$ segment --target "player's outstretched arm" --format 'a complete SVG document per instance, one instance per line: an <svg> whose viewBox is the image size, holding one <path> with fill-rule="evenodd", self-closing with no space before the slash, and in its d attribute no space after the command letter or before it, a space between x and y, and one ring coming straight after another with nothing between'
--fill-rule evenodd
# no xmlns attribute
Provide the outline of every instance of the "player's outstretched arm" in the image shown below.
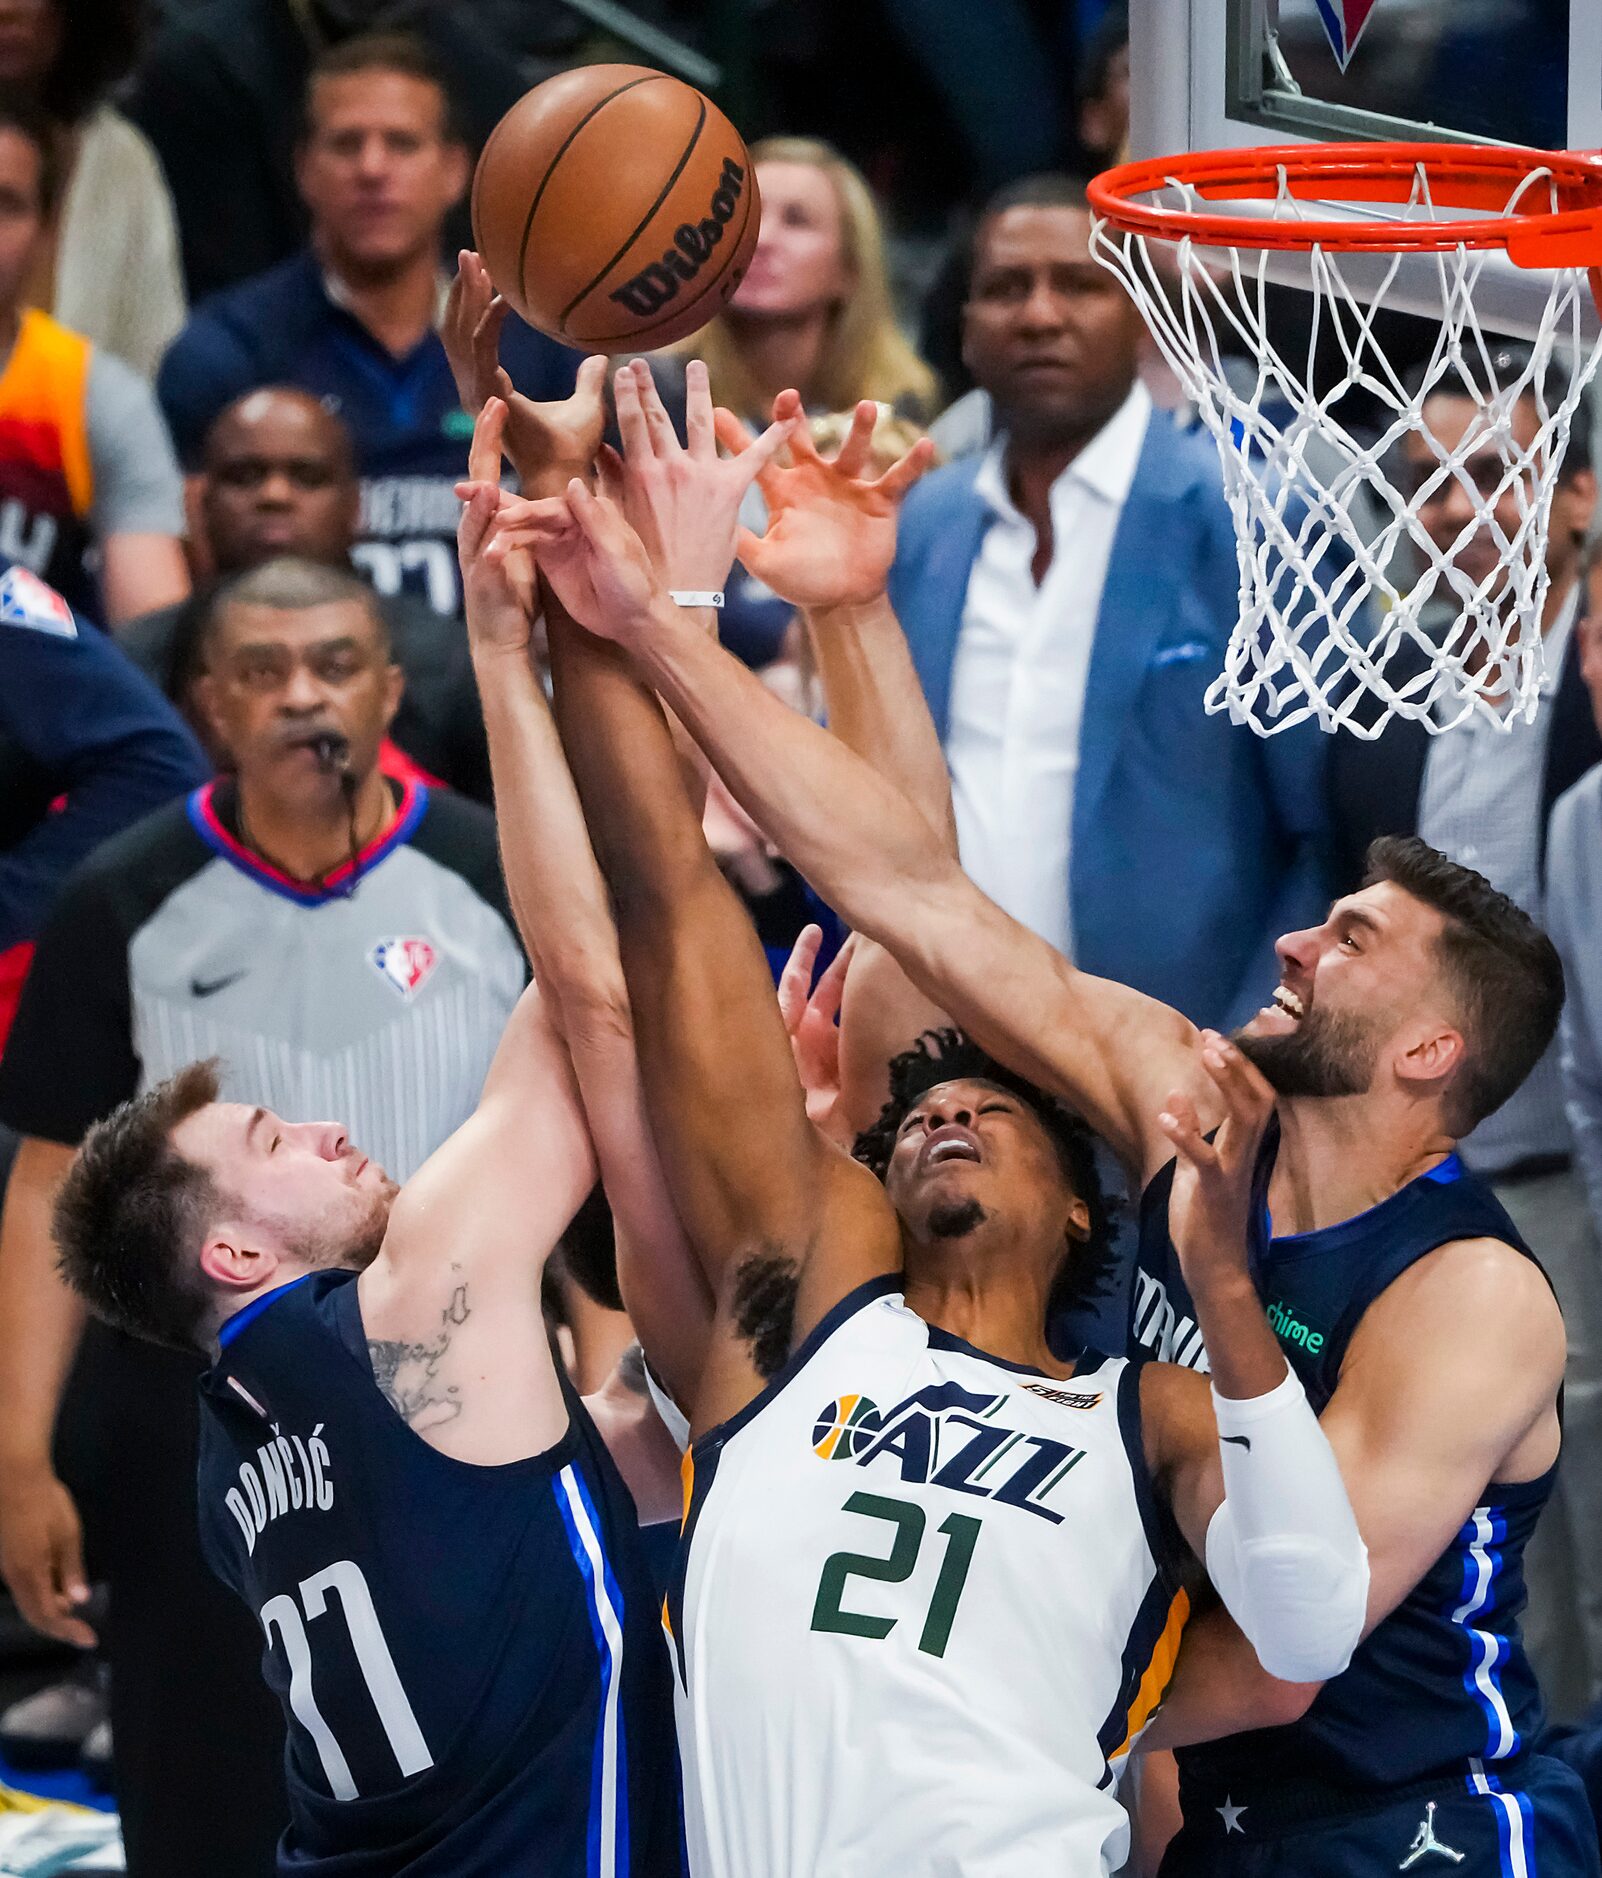
<svg viewBox="0 0 1602 1878"><path fill-rule="evenodd" d="M399 1413L431 1445L463 1461L490 1466L542 1453L560 1439L568 1424L567 1409L546 1338L539 1287L540 1267L596 1180L597 1164L567 1049L537 985L520 998L493 1058L478 1107L409 1180L393 1204L381 1252L359 1279L362 1313L375 1379Z"/></svg>
<svg viewBox="0 0 1602 1878"><path fill-rule="evenodd" d="M798 1330L859 1279L896 1266L900 1240L882 1191L871 1175L828 1146L810 1125L764 955L750 922L706 847L661 706L616 649L556 626L552 654L568 749L598 855L611 886L653 1126L684 1225L716 1276L719 1327L692 1421L700 1430L742 1406L791 1339L784 1305L793 1299ZM720 587L729 565L741 480L737 465L722 483L687 473L686 456L716 457L703 373L692 365L688 453L679 449L664 415L628 369L618 375L618 409L634 489L620 492L653 538L661 572L619 510L575 484L569 509L548 516L541 562L572 615L589 626L666 585L694 592ZM611 532L594 541L583 530L605 516Z"/></svg>
<svg viewBox="0 0 1602 1878"><path fill-rule="evenodd" d="M488 734L504 872L521 935L570 1054L613 1216L621 1285L635 1328L657 1373L676 1396L692 1388L701 1368L711 1324L712 1296L677 1217L647 1122L626 987L611 910L555 724L530 656L536 571L527 550L510 546L500 525L499 472L506 405L492 397L476 424L459 544L470 643ZM571 427L572 469L600 440L603 361L581 367L581 386L564 409L588 403L588 428ZM546 407L532 406L524 413L525 436ZM547 443L544 455L562 468L559 450Z"/></svg>
<svg viewBox="0 0 1602 1878"><path fill-rule="evenodd" d="M956 830L945 758L902 631L886 592L902 498L933 460L933 445L923 439L882 474L874 474L871 451L880 407L863 400L836 457L822 457L803 424L792 435L789 463L770 462L757 477L769 513L764 534L741 530L740 556L755 577L801 610L817 662L831 733L905 793L955 856ZM926 1030L950 1024L950 1017L916 988L893 957L872 940L858 943L844 991L839 1048L839 1119L853 1134L875 1122L888 1095L888 1062ZM749 447L749 434L731 412L716 413L717 437L735 455ZM774 418L800 416L800 400L792 391L775 400Z"/></svg>
<svg viewBox="0 0 1602 1878"><path fill-rule="evenodd" d="M903 792L837 739L791 710L675 608L642 589L630 611L616 606L601 622L601 628L633 653L742 805L848 922L889 949L922 992L995 1056L1072 1102L1131 1167L1148 1174L1171 1157L1154 1117L1170 1090L1196 1083L1196 1031L1186 1018L1138 993L1076 971L1062 956L1003 913L969 882L942 837Z"/></svg>
<svg viewBox="0 0 1602 1878"><path fill-rule="evenodd" d="M1190 1370L1153 1363L1142 1373L1142 1406L1148 1455L1184 1533L1266 1673L1298 1684L1322 1680L1345 1667L1362 1634L1370 1588L1366 1552L1336 1457L1277 1342L1251 1278L1246 1248L1255 1172L1275 1093L1235 1046L1213 1032L1204 1032L1201 1061L1224 1119L1211 1135L1204 1134L1189 1096L1173 1095L1158 1121L1177 1153L1170 1207L1173 1234L1212 1364L1211 1384Z"/></svg>

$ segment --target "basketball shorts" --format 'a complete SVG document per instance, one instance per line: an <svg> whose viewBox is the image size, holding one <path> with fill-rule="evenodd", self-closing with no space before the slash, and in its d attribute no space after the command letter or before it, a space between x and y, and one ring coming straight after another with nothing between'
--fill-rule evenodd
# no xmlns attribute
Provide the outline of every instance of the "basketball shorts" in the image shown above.
<svg viewBox="0 0 1602 1878"><path fill-rule="evenodd" d="M1598 1830L1583 1785L1571 1769L1545 1756L1530 1755L1496 1774L1464 1775L1376 1795L1373 1806L1321 1806L1306 1796L1208 1796L1212 1804L1194 1804L1161 1863L1159 1878L1363 1878L1402 1871L1427 1878L1599 1878Z"/></svg>

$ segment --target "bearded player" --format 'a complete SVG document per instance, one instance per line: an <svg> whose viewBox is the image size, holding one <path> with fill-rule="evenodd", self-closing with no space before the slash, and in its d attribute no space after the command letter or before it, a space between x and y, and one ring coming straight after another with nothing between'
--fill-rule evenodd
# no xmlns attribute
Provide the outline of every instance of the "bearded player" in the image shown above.
<svg viewBox="0 0 1602 1878"><path fill-rule="evenodd" d="M1275 1684L1221 1612L1192 1624L1178 1678L1151 1738L1179 1744L1288 1723L1183 1757L1184 1829L1165 1871L1337 1874L1439 1860L1478 1874L1597 1871L1596 1837L1577 1781L1529 1749L1541 1711L1517 1635L1522 1549L1550 1490L1560 1442L1557 1399L1565 1352L1562 1319L1544 1276L1493 1197L1455 1159L1453 1143L1517 1087L1551 1038L1563 997L1555 952L1523 913L1478 877L1412 840L1377 843L1367 886L1335 904L1323 925L1280 941L1281 986L1238 1042L1279 1091L1277 1134L1264 1153L1252 1272L1285 1356L1305 1384L1343 1468L1372 1562L1366 1637L1349 1669L1322 1689ZM1117 984L1091 979L992 905L966 878L932 822L852 751L784 707L674 609L615 614L610 629L699 742L738 800L835 908L898 959L917 986L998 1059L1074 1106L1111 1145L1144 1189L1133 1336L1155 1353L1200 1365L1208 1337L1173 1244L1174 1140L1157 1115L1183 1091L1205 1131L1221 1114L1203 1067L1204 1037L1181 1015ZM882 609L882 588L853 602Z"/></svg>
<svg viewBox="0 0 1602 1878"><path fill-rule="evenodd" d="M635 1523L676 1512L677 1457L653 1417L630 1412L610 1390L581 1404L553 1362L539 1298L543 1262L594 1183L599 1150L623 1243L687 1260L640 1120L633 1044L606 898L529 652L532 570L496 540L487 499L464 515L461 544L470 636L486 712L508 888L536 973L496 1052L477 1111L400 1190L333 1123L300 1123L219 1099L212 1067L199 1064L126 1105L90 1133L66 1179L57 1222L65 1273L100 1315L134 1334L214 1355L202 1390L201 1527L210 1562L260 1617L265 1677L286 1708L291 1813L279 1870L324 1878L659 1878L680 1868L669 1665ZM599 361L589 363L569 404L521 410L525 442L534 423L558 478L589 463L600 434ZM489 483L498 478L500 406L479 427L476 470Z"/></svg>
<svg viewBox="0 0 1602 1878"><path fill-rule="evenodd" d="M1248 1283L1244 1217L1267 1087L1223 1040L1211 1040L1205 1070L1229 1118L1209 1146L1182 1097L1164 1117L1188 1170L1176 1194L1185 1266L1215 1345L1214 1389L1177 1366L1054 1358L1045 1342L1046 1300L1064 1272L1097 1257L1104 1228L1088 1131L1076 1117L975 1053L925 1061L879 1130L875 1172L832 1146L810 1125L758 938L707 849L662 708L613 651L557 625L550 644L558 682L584 734L568 744L596 850L612 886L651 1122L684 1227L714 1278L713 1335L693 1401L689 1509L669 1614L680 1679L680 1736L692 1870L709 1878L808 1878L824 1873L1103 1874L1122 1862L1128 1835L1116 1779L1164 1687L1187 1606L1176 1549L1182 1533L1269 1666L1283 1676L1342 1661L1361 1621L1367 1575L1337 1471ZM618 507L576 488L539 548L541 567L576 619L613 632L625 617L693 614L721 584L731 556L742 465L717 458L704 367L689 367L689 451L684 451L639 371L619 374L618 411L627 454ZM913 472L903 463L880 486L889 503Z"/></svg>

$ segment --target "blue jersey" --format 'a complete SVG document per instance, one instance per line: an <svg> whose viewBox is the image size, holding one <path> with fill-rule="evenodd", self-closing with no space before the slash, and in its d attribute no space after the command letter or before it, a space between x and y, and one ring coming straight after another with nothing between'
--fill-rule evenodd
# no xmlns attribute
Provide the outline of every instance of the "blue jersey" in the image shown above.
<svg viewBox="0 0 1602 1878"><path fill-rule="evenodd" d="M311 1274L245 1309L226 1328L219 1360L203 1379L198 1481L201 1540L211 1566L261 1621L264 1675L286 1710L290 1823L280 1848L279 1871L307 1878L649 1878L678 1872L677 1779L668 1657L626 1490L576 1396L567 1433L545 1454L497 1467L472 1466L435 1451L403 1422L373 1380L352 1272Z"/></svg>
<svg viewBox="0 0 1602 1878"><path fill-rule="evenodd" d="M472 420L461 406L442 343L432 331L405 355L394 355L330 294L322 271L310 251L203 302L163 359L156 388L185 467L198 469L206 432L225 404L264 385L290 385L321 399L351 431L362 492L362 514L353 559L381 594L417 593L442 613L457 613L462 602L454 536L459 512L453 485L465 475ZM566 398L572 390L579 356L511 317L502 334L503 359L518 389L538 401Z"/></svg>
<svg viewBox="0 0 1602 1878"><path fill-rule="evenodd" d="M1519 1636L1517 1620L1525 1602L1522 1554L1552 1488L1556 1468L1530 1483L1488 1485L1468 1520L1425 1577L1359 1647L1348 1669L1324 1686L1303 1720L1283 1728L1239 1734L1180 1754L1187 1813L1218 1790L1240 1804L1246 1792L1302 1784L1321 1789L1386 1789L1451 1772L1486 1775L1530 1746L1542 1726L1539 1692ZM1335 1226L1300 1235L1268 1237L1266 1201L1258 1206L1252 1254L1254 1280L1284 1352L1320 1413L1335 1390L1345 1353L1367 1307L1407 1268L1446 1242L1495 1238L1533 1257L1491 1191L1452 1156L1381 1203ZM1132 1337L1156 1354L1202 1368L1206 1361L1167 1225L1171 1162L1142 1195ZM1272 1146L1261 1164L1261 1187L1272 1165Z"/></svg>

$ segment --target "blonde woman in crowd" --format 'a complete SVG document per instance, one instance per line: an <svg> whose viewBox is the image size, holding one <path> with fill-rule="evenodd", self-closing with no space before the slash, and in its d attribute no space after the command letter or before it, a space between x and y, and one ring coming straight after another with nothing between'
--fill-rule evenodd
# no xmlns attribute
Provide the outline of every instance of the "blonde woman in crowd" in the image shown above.
<svg viewBox="0 0 1602 1878"><path fill-rule="evenodd" d="M723 314L655 362L664 397L674 406L682 401L682 366L692 357L707 363L714 400L761 430L779 392L794 387L811 413L849 410L866 398L926 424L939 407L938 379L897 326L892 305L879 209L860 171L819 139L786 136L757 141L750 152L762 195L761 235L746 276ZM721 625L724 642L747 663L760 669L778 658L791 610L737 565L730 575ZM759 492L751 490L742 520L760 532L763 511Z"/></svg>
<svg viewBox="0 0 1602 1878"><path fill-rule="evenodd" d="M937 407L937 379L900 330L893 314L879 211L862 173L824 142L802 137L776 137L757 142L751 152L764 204L760 239L748 273L725 312L678 348L677 356L706 361L715 401L751 419L766 414L779 391L795 386L810 410L847 410L864 397L926 421Z"/></svg>

